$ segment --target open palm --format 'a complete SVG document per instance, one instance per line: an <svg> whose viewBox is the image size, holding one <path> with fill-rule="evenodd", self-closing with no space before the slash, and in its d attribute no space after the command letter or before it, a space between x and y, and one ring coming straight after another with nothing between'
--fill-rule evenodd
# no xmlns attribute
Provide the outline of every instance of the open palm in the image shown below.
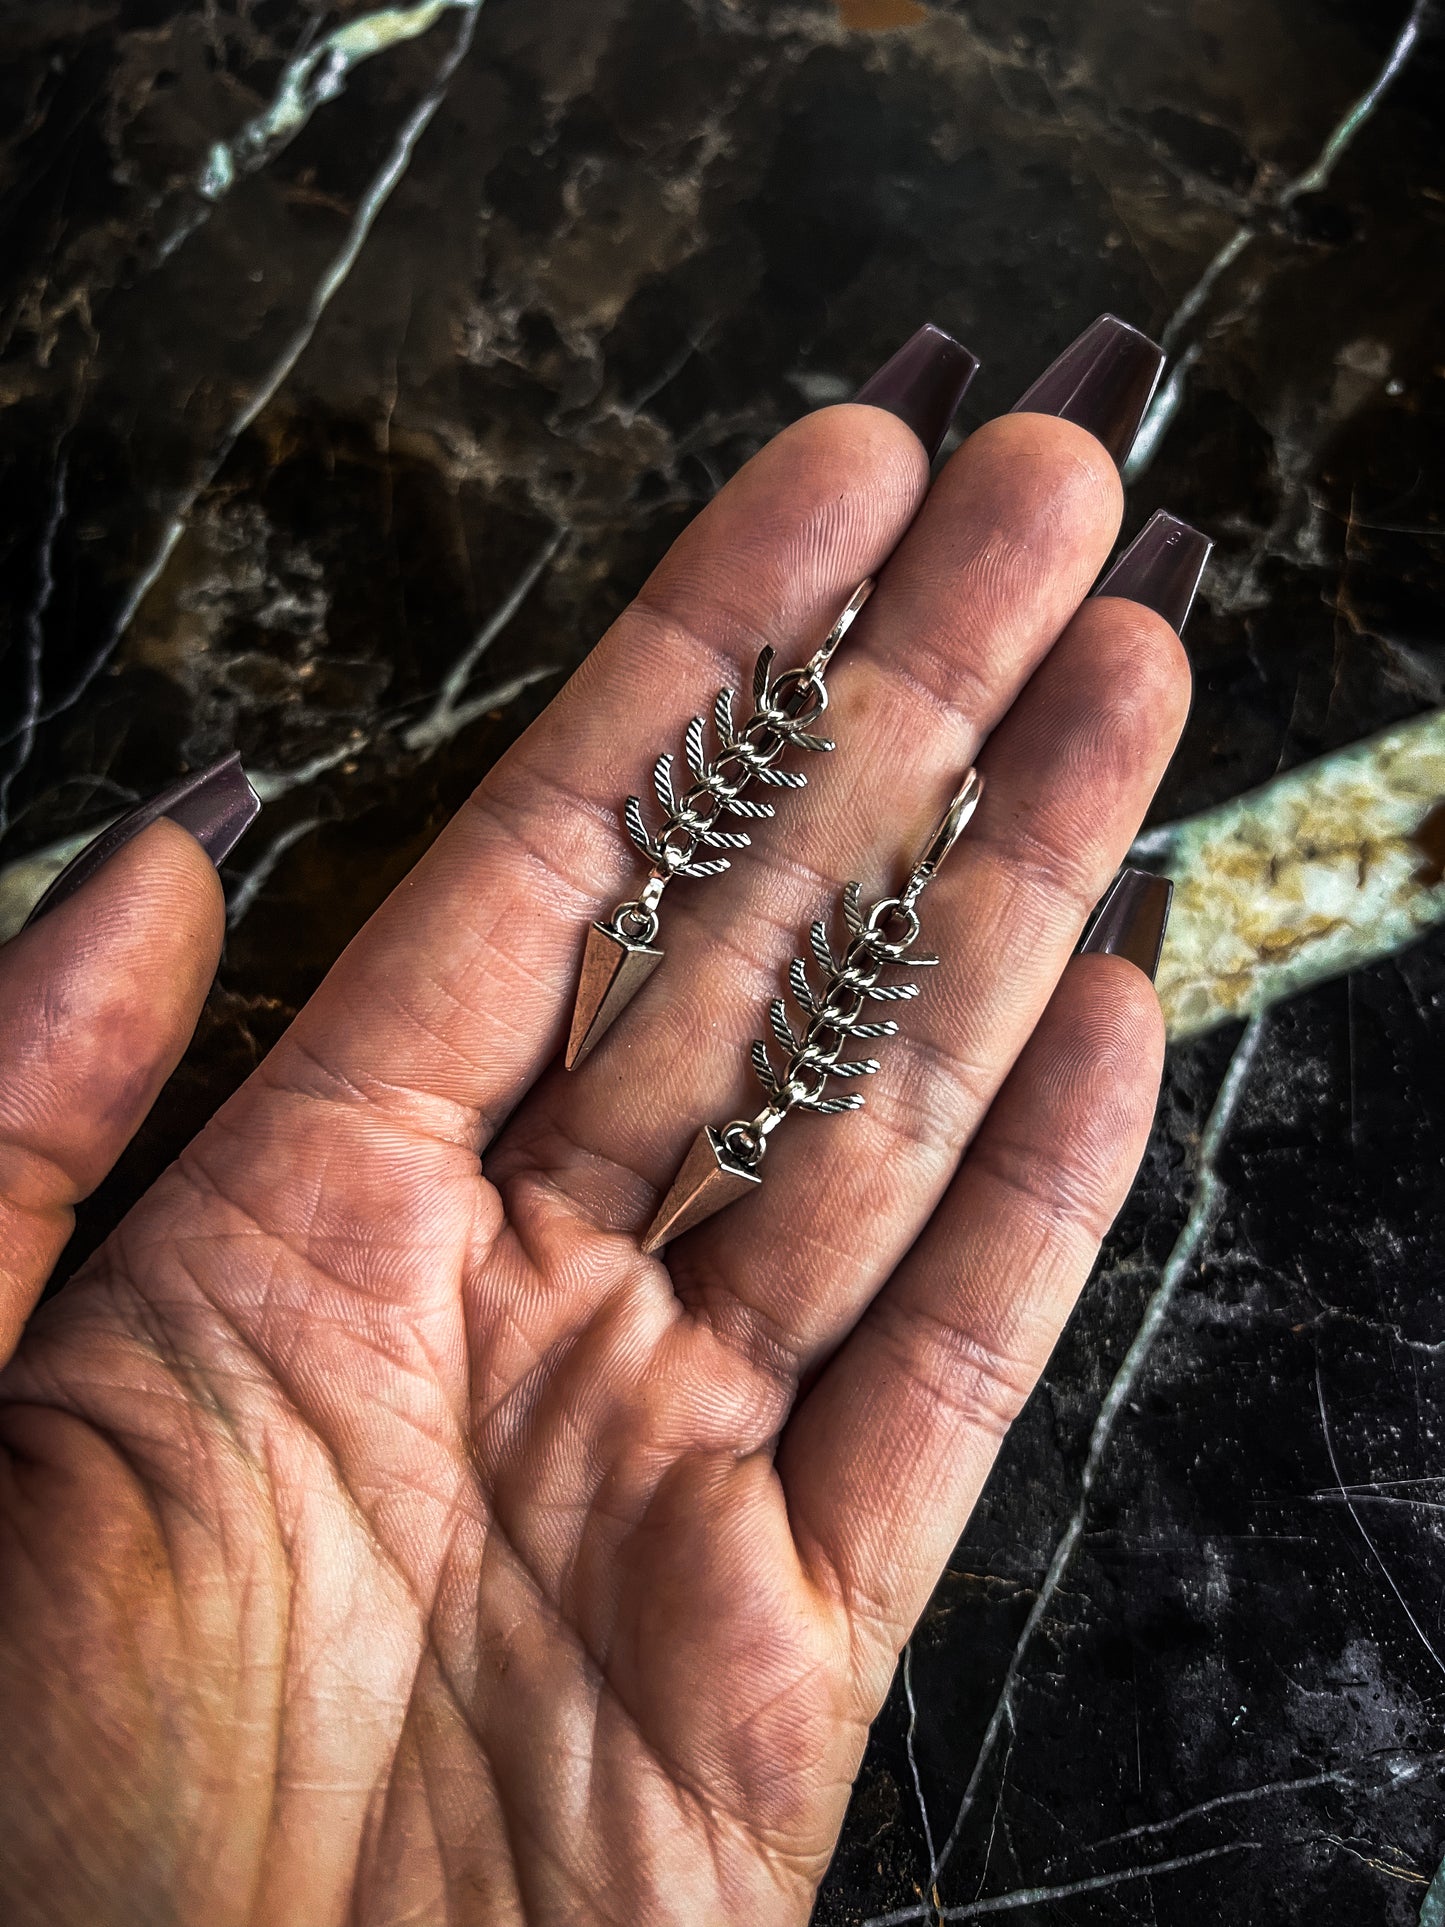
<svg viewBox="0 0 1445 1927"><path fill-rule="evenodd" d="M872 1715L1011 1419L1044 1363L1136 1166L1157 1088L1161 1024L1146 978L1116 957L1069 958L1088 910L1121 860L1174 743L1188 694L1181 650L1166 624L1130 602L1083 599L1118 530L1119 482L1104 448L1071 423L1022 413L977 432L932 487L916 437L882 409L849 405L810 416L763 451L700 517L570 684L347 951L285 1038L69 1288L33 1319L1 1385L0 1666L12 1779L0 1877L7 1921L799 1923L828 1860ZM697 1126L752 1110L746 1048L804 930L848 877L885 890L984 741L985 801L923 909L924 947L941 954L854 1117L798 1120L777 1137L760 1191L653 1260L638 1240ZM893 557L835 664L828 729L838 742L724 878L669 894L666 964L579 1072L558 1066L583 932L636 881L615 806L720 684L740 682L763 643L801 661L856 584ZM130 857L197 878L181 831L162 823ZM77 897L11 947L62 958Z"/></svg>

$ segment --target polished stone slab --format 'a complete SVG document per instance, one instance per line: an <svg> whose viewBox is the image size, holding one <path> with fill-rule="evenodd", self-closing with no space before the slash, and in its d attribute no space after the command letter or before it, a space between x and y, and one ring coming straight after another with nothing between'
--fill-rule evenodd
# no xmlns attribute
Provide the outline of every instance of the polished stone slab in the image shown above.
<svg viewBox="0 0 1445 1927"><path fill-rule="evenodd" d="M238 747L267 807L230 870L228 953L195 1045L130 1154L82 1215L72 1266L282 1029L335 953L626 601L679 528L760 443L803 409L844 397L927 318L984 354L960 427L1002 410L1082 322L1112 308L1165 339L1172 363L1130 470L1126 536L1167 505L1219 542L1190 630L1195 710L1141 848L1176 875L1177 929L1160 981L1177 1035L1146 1169L1043 1385L1014 1432L878 1723L816 1917L829 1925L889 1920L1404 1923L1445 1921L1442 1800L1439 1434L1445 1425L1445 935L1440 926L1440 762L1445 171L1437 117L1445 41L1428 8L1350 0L974 0L592 0L428 0L382 8L153 1L121 12L40 0L3 21L0 457L0 917L12 924L81 839L141 794Z"/></svg>

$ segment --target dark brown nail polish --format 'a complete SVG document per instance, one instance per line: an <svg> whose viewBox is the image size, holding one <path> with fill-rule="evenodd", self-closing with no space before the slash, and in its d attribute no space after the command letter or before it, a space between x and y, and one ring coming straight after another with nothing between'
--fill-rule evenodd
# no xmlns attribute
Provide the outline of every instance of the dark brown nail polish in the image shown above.
<svg viewBox="0 0 1445 1927"><path fill-rule="evenodd" d="M1112 596L1133 600L1161 615L1178 633L1182 633L1213 544L1209 537L1170 513L1158 511L1103 577L1094 592L1095 596Z"/></svg>
<svg viewBox="0 0 1445 1927"><path fill-rule="evenodd" d="M1070 420L1096 436L1121 467L1130 450L1161 373L1165 357L1162 349L1138 330L1114 316L1105 314L1089 326L1028 389L1010 412L1036 412Z"/></svg>
<svg viewBox="0 0 1445 1927"><path fill-rule="evenodd" d="M937 454L958 407L981 363L968 349L931 323L923 325L859 390L854 400L889 410L911 427L926 447L930 460Z"/></svg>
<svg viewBox="0 0 1445 1927"><path fill-rule="evenodd" d="M38 901L27 920L26 928L77 892L121 848L163 816L190 832L218 868L259 812L260 802L241 766L239 756L232 754L206 769L181 779L111 824L61 871Z"/></svg>
<svg viewBox="0 0 1445 1927"><path fill-rule="evenodd" d="M1079 954L1105 954L1126 957L1153 981L1156 975L1171 906L1174 885L1169 879L1143 870L1125 867L1102 899L1079 949Z"/></svg>

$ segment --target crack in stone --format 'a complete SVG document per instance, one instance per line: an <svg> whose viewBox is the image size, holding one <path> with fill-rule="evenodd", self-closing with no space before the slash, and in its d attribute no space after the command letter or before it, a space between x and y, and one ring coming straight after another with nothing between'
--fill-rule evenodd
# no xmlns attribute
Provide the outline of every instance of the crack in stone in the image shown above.
<svg viewBox="0 0 1445 1927"><path fill-rule="evenodd" d="M1369 1774L1381 1772L1380 1760L1363 1760L1315 1774L1271 1782L1211 1797L1166 1818L1127 1829L1094 1843L1093 1851L1134 1839L1154 1836L1176 1828L1204 1815L1285 1793L1304 1791L1332 1785L1352 1785ZM1383 1767L1393 1785L1417 1778L1427 1767L1438 1763L1445 1755L1437 1753L1387 1761Z"/></svg>
<svg viewBox="0 0 1445 1927"><path fill-rule="evenodd" d="M1125 1868L1060 1884L1021 1889L943 1908L937 1917L943 1922L964 1921L1103 1891L1125 1883L1180 1871L1239 1853L1259 1850L1265 1843L1248 1838L1151 1864ZM921 1904L870 1917L862 1927L904 1927L904 1923L926 1920L929 1910Z"/></svg>
<svg viewBox="0 0 1445 1927"><path fill-rule="evenodd" d="M1354 1499L1344 1484L1332 1436L1325 1399L1321 1364L1317 1356L1315 1378L1321 1428L1331 1468L1340 1494L1371 1556L1385 1578L1422 1645L1440 1671L1445 1675L1445 1662L1436 1650L1361 1518Z"/></svg>
<svg viewBox="0 0 1445 1927"><path fill-rule="evenodd" d="M68 452L62 447L57 458L55 479L38 555L36 592L24 622L25 688L20 724L6 741L20 745L0 778L0 835L9 826L8 803L12 786L29 762L42 718L43 693L44 620L55 590L54 546L67 509Z"/></svg>
<svg viewBox="0 0 1445 1927"><path fill-rule="evenodd" d="M1321 190L1356 137L1376 112L1383 98L1403 70L1419 42L1433 0L1415 0L1386 59L1369 88L1354 101L1332 129L1313 163L1286 183L1229 237L1207 264L1164 327L1160 339L1166 350L1172 350L1208 301L1216 287L1251 244L1270 227L1271 218L1284 213L1303 195ZM1189 344L1176 360L1175 368L1159 389L1140 429L1124 471L1125 482L1132 482L1148 469L1182 403L1187 373L1201 352L1199 344Z"/></svg>
<svg viewBox="0 0 1445 1927"><path fill-rule="evenodd" d="M930 1885L935 1884L956 1847L1005 1724L1013 1719L1013 1696L1026 1656L1068 1569L1084 1531L1092 1490L1120 1415L1141 1374L1179 1286L1201 1253L1219 1204L1216 1162L1258 1049L1266 1019L1257 1015L1246 1027L1227 1068L1201 1139L1193 1198L1187 1216L1134 1337L1096 1416L1081 1477L1077 1504L1057 1544L1044 1579L1011 1656L998 1697L948 1837L931 1871ZM945 1912L945 1918L966 1918L970 1915ZM883 1927L880 1919L867 1927Z"/></svg>
<svg viewBox="0 0 1445 1927"><path fill-rule="evenodd" d="M432 85L407 117L385 163L358 204L342 246L314 288L301 321L263 379L214 446L206 462L184 490L150 560L133 583L119 613L79 677L63 695L41 708L31 727L51 721L74 705L106 666L147 595L163 573L187 525L187 517L203 490L212 482L237 442L279 391L310 344L332 300L348 278L384 206L406 172L417 143L445 99L453 76L472 44L482 0L466 0L462 28L438 69ZM0 748L19 738L23 724L0 736ZM464 0L445 0L445 5L462 5Z"/></svg>

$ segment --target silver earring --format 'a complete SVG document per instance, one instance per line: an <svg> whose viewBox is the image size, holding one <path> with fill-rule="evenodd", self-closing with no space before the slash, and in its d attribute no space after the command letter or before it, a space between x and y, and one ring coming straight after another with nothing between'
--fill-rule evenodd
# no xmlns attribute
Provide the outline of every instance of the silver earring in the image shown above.
<svg viewBox="0 0 1445 1927"><path fill-rule="evenodd" d="M825 676L833 654L874 589L871 577L858 586L822 644L805 664L772 677L773 648L761 650L752 679L753 714L740 729L734 727L732 690L719 690L712 713L719 751L710 761L706 756L704 719L692 717L684 736L687 763L694 781L678 799L669 752L657 758L652 780L665 817L656 835L647 831L639 798L630 795L622 814L628 836L652 866L638 896L620 903L606 922L594 922L588 932L565 1059L568 1070L582 1062L661 962L665 952L656 947L661 896L673 879L714 876L730 868L730 858L702 851L745 848L751 841L747 831L722 827L724 818L761 819L774 815L773 804L743 797L753 782L789 790L804 787L804 774L775 767L786 748L829 752L835 744L811 730L829 704Z"/></svg>
<svg viewBox="0 0 1445 1927"><path fill-rule="evenodd" d="M828 1116L861 1108L862 1094L827 1095L828 1081L872 1075L880 1067L874 1058L845 1061L841 1054L851 1043L893 1036L900 1026L893 1020L864 1021L869 1002L897 1002L917 996L917 984L879 981L885 968L936 966L937 956L909 954L921 931L917 903L977 808L984 780L970 768L899 893L861 908L859 883L848 883L841 896L849 940L840 961L832 952L824 919L811 926L811 948L824 978L821 989L814 989L805 959L793 958L788 984L805 1020L801 1037L793 1030L783 997L774 999L768 1011L772 1030L787 1059L781 1072L775 1069L768 1044L758 1039L751 1048L752 1063L767 1100L753 1119L736 1119L720 1128L707 1126L698 1135L643 1240L643 1251L654 1252L761 1183L763 1162L772 1133L794 1109Z"/></svg>

